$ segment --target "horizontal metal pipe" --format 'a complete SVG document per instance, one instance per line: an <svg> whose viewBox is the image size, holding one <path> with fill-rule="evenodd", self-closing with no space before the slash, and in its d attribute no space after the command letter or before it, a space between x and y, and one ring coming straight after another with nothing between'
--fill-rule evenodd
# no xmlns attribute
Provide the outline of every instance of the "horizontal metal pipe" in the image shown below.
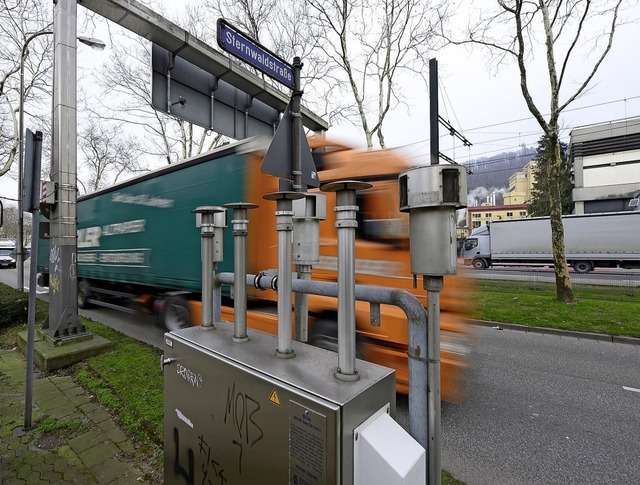
<svg viewBox="0 0 640 485"><path fill-rule="evenodd" d="M428 379L427 352L427 311L416 297L407 291L375 286L355 285L355 299L373 303L388 304L396 306L403 310L408 319L409 327L408 357L409 361L409 431L411 436L428 451L428 431L427 427L428 407L427 399ZM338 283L308 280L293 279L291 291L318 295L323 296L338 297ZM264 290L277 288L276 276L257 275L247 274L246 279L246 285ZM234 273L223 272L217 275L215 286L223 284L234 285Z"/></svg>

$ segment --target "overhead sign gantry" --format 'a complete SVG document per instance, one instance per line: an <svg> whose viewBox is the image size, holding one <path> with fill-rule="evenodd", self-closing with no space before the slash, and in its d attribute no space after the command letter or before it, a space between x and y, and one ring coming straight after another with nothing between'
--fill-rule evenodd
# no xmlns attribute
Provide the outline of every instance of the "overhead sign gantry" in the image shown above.
<svg viewBox="0 0 640 485"><path fill-rule="evenodd" d="M252 73L231 59L175 24L136 0L80 0L78 4L110 20L153 43L237 88L251 97L257 99L280 112L284 111L290 100L288 95L280 91L258 76ZM303 126L314 131L326 131L329 125L326 121L306 108L301 108Z"/></svg>

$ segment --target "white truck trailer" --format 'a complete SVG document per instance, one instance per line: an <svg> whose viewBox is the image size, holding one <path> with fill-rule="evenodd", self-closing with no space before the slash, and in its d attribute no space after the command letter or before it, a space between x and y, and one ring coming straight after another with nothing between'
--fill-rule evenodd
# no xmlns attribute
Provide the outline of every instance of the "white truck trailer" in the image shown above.
<svg viewBox="0 0 640 485"><path fill-rule="evenodd" d="M565 235L565 253L568 264L581 273L587 273L598 267L640 268L640 211L562 216ZM496 265L530 266L552 265L551 229L549 216L502 221L495 221L480 227L464 240L462 255L465 265L471 265L477 269L484 269Z"/></svg>

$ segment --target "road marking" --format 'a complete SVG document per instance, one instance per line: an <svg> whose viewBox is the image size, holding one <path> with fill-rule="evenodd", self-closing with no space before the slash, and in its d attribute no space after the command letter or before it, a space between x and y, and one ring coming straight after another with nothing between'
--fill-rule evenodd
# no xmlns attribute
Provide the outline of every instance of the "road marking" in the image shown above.
<svg viewBox="0 0 640 485"><path fill-rule="evenodd" d="M626 386L623 386L623 389L628 391L640 393L640 389Z"/></svg>

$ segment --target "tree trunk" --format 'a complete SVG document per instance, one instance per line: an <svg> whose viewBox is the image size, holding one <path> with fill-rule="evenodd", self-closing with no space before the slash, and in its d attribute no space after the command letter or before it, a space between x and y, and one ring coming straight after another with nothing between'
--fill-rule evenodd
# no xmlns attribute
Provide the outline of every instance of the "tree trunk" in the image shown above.
<svg viewBox="0 0 640 485"><path fill-rule="evenodd" d="M557 131L552 129L549 135L549 153L551 154L549 167L550 177L549 195L550 205L550 218L552 241L552 250L556 281L556 295L558 300L567 303L576 303L569 275L565 253L564 234L564 228L562 222L562 212L560 188L561 157L559 141Z"/></svg>

